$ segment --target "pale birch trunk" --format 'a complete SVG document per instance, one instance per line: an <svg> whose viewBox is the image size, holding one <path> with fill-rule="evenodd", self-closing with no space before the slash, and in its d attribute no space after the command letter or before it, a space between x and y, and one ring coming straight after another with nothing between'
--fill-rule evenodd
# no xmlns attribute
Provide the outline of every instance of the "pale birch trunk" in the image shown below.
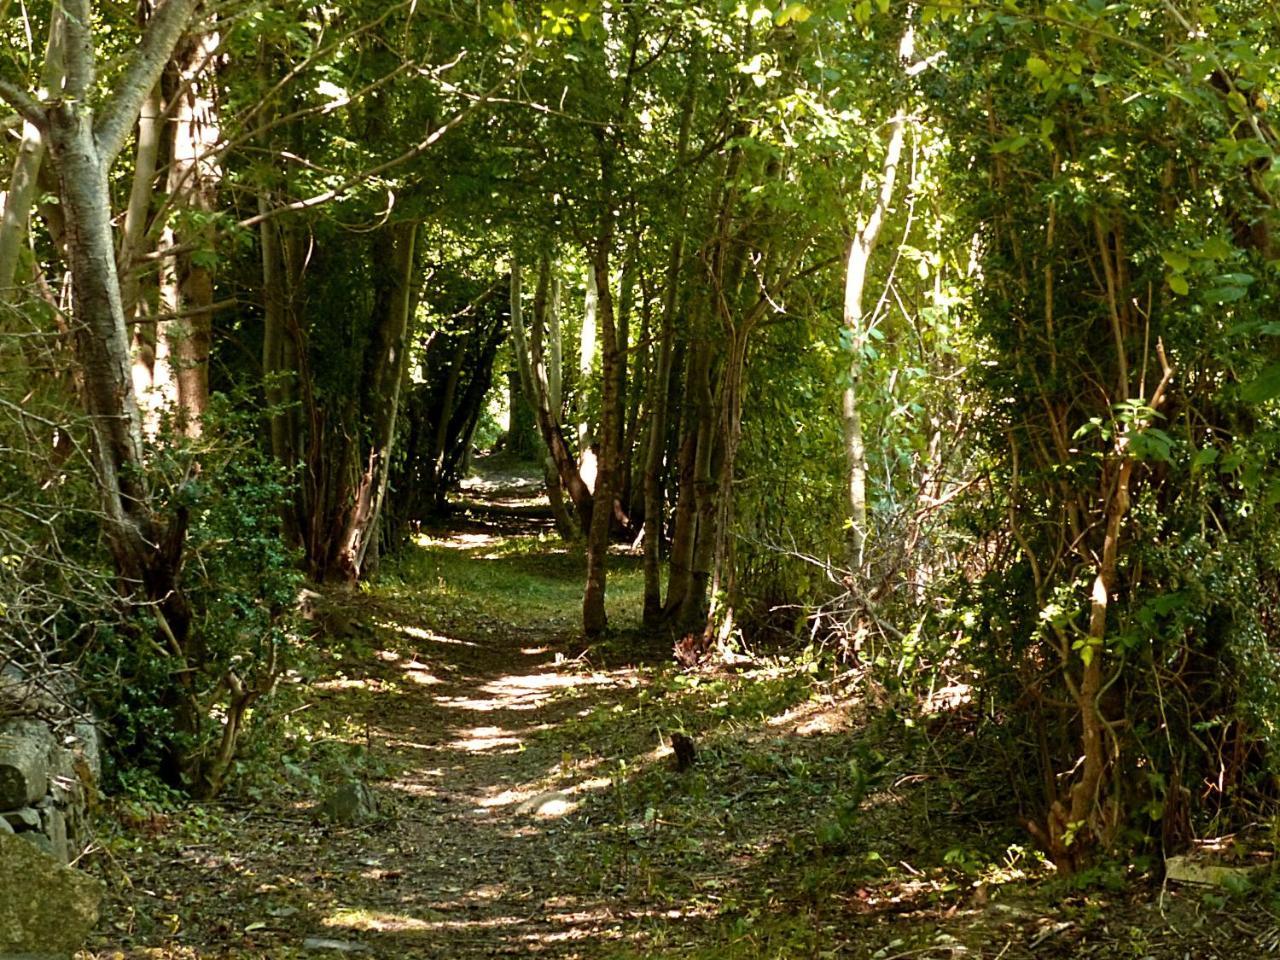
<svg viewBox="0 0 1280 960"><path fill-rule="evenodd" d="M596 439L594 433L587 387L592 381L595 373L598 339L598 317L601 279L596 276L593 264L588 262L579 355L577 409L577 443L579 472L588 489L594 494L597 476L597 460L593 445ZM608 281L607 275L602 281L607 293Z"/></svg>
<svg viewBox="0 0 1280 960"><path fill-rule="evenodd" d="M173 57L177 100L171 105L168 195L181 224L199 217L206 225L191 227L166 225L162 245L165 249L196 247L201 249L166 258L161 288L165 315L157 329L157 381L176 410L177 427L188 435L199 435L209 400L208 362L211 345L214 280L210 257L214 242L209 217L215 210L222 173L216 150L220 135L214 60L219 41L218 33L211 29L188 36Z"/></svg>
<svg viewBox="0 0 1280 960"><path fill-rule="evenodd" d="M551 284L549 259L544 256L540 268L535 304L532 338L526 331L522 306L522 272L517 257L513 253L511 272L511 327L512 345L522 388L531 407L546 451L544 462L548 499L559 531L566 539L574 539L588 525L593 500L565 443L559 418L559 403L552 400L551 372L546 369L542 347L544 318L550 310L547 304ZM576 523L565 507L562 496L567 491L577 510L579 519ZM557 374L555 381L558 391L559 379Z"/></svg>
<svg viewBox="0 0 1280 960"><path fill-rule="evenodd" d="M117 268L120 277L122 306L127 321L132 323L132 365L134 388L144 412L144 424L153 433L157 426L159 405L153 399L156 386L157 334L153 299L141 297L141 269L146 247L162 131L163 104L158 82L143 102L138 119L135 152L134 173L117 256Z"/></svg>
<svg viewBox="0 0 1280 960"><path fill-rule="evenodd" d="M116 87L97 118L88 103L96 65L88 0L63 0L66 17L66 94L44 106L27 102L19 105L33 122L45 126L66 219L66 252L72 281L74 352L83 376L83 398L94 436L97 477L107 540L126 589L162 604L156 611L177 613L183 602L176 584L184 527L178 519L166 527L156 517L145 480L141 417L131 377L129 344L118 279L107 173L171 52L194 13L197 0L169 0L158 9Z"/></svg>
<svg viewBox="0 0 1280 960"><path fill-rule="evenodd" d="M612 295L609 285L609 252L612 242L611 222L602 234L591 260L597 287L601 338L601 412L595 485L592 491L593 505L587 538L587 574L583 605L584 632L588 638L599 637L608 626L605 607L607 554L613 517L614 481L618 454L616 436L621 403L616 368L620 360Z"/></svg>
<svg viewBox="0 0 1280 960"><path fill-rule="evenodd" d="M847 257L844 296L843 318L850 354L847 383L842 396L842 420L847 476L847 563L854 572L863 566L868 529L866 448L860 407L863 372L863 354L868 334L865 324L863 298L868 271L889 206L892 202L904 139L906 119L904 114L898 113L890 121L885 157L882 166L880 185L871 210L858 226ZM914 29L908 24L899 43L899 57L905 61L914 54Z"/></svg>
<svg viewBox="0 0 1280 960"><path fill-rule="evenodd" d="M36 121L28 117L24 121L22 137L7 191L3 195L3 208L0 212L0 305L14 302L17 294L15 283L20 253L27 236L29 216L36 196L38 179L46 149L44 132ZM61 86L63 73L64 20L61 9L56 7L50 22L42 74L42 89L39 96L51 96Z"/></svg>

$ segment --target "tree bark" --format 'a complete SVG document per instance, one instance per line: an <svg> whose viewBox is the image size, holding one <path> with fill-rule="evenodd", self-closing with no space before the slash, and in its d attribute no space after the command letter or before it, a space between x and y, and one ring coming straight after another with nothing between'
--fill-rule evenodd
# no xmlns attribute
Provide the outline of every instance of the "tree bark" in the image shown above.
<svg viewBox="0 0 1280 960"><path fill-rule="evenodd" d="M549 371L544 372L542 322L550 286L550 258L543 257L535 302L534 332L532 338L527 334L519 301L522 281L519 263L513 254L511 287L512 293L511 337L522 384L533 408L535 419L558 483L548 482L548 496L562 533L574 538L578 529L585 531L589 529L594 499L565 440L559 414L559 403L552 403L552 382ZM566 492L575 507L578 517L576 528L561 508L557 508L557 494ZM557 367L553 359L552 370Z"/></svg>
<svg viewBox="0 0 1280 960"><path fill-rule="evenodd" d="M172 61L176 100L170 105L168 195L178 223L166 225L162 247L184 251L166 259L162 285L165 316L157 328L157 360L166 359L169 370L157 370L157 380L170 380L178 428L187 435L198 436L209 401L209 355L211 346L214 282L212 262L213 232L210 217L215 212L222 173L215 149L220 137L214 57L220 40L212 28L188 35L176 50Z"/></svg>
<svg viewBox="0 0 1280 960"><path fill-rule="evenodd" d="M594 496L598 470L597 455L593 448L596 442L592 421L589 385L594 382L599 332L598 320L601 279L596 275L594 264L589 257L587 273L583 320L580 338L577 401L577 424L576 428L578 463L578 471L587 488ZM608 277L604 282L604 289L608 292Z"/></svg>
<svg viewBox="0 0 1280 960"><path fill-rule="evenodd" d="M867 219L859 226L850 245L846 266L843 315L849 353L848 381L842 395L842 422L847 473L848 528L846 542L846 559L851 571L862 570L868 531L866 449L860 406L860 391L863 373L863 354L868 334L864 326L863 297L869 265L876 248L887 211L892 202L905 133L905 115L900 112L891 119L879 190ZM914 29L908 24L899 43L899 58L908 60L914 52Z"/></svg>
<svg viewBox="0 0 1280 960"><path fill-rule="evenodd" d="M707 448L711 412L706 398L711 359L711 347L705 340L697 340L690 346L685 366L684 387L683 424L676 489L678 495L668 574L667 593L663 609L663 618L669 621L680 621L689 606L689 597L695 592L694 579L695 557L698 540L699 499L697 485L701 457L709 455Z"/></svg>
<svg viewBox="0 0 1280 960"><path fill-rule="evenodd" d="M588 529L587 551L587 576L583 604L583 622L585 635L590 639L600 636L608 626L605 606L607 557L613 516L614 478L618 462L617 427L621 412L621 397L618 389L617 366L620 360L612 294L609 282L609 255L613 240L611 221L606 214L606 225L593 251L591 264L597 290L601 339L601 413L595 488L592 492L594 505Z"/></svg>
<svg viewBox="0 0 1280 960"><path fill-rule="evenodd" d="M179 580L187 519L180 511L165 521L157 516L146 480L141 417L132 383L129 348L112 236L108 169L124 140L111 134L116 124L131 127L146 93L154 86L165 61L195 8L195 0L169 0L152 19L112 98L107 101L97 125L88 101L96 64L87 0L63 0L66 17L66 79L64 96L33 112L31 103L20 106L32 121L45 127L66 220L66 254L71 277L73 316L73 350L82 375L82 398L91 428L104 534L125 594L150 604L165 636L182 652L191 616Z"/></svg>
<svg viewBox="0 0 1280 960"><path fill-rule="evenodd" d="M0 215L0 305L15 302L17 266L23 244L27 236L30 211L34 204L41 167L46 149L44 131L33 119L24 119L22 137ZM61 85L63 73L64 19L62 8L55 6L50 22L41 77L42 86L48 95Z"/></svg>
<svg viewBox="0 0 1280 960"><path fill-rule="evenodd" d="M386 493L398 419L400 394L411 335L412 284L418 223L407 220L381 229L373 242L373 262L379 266L375 304L376 327L367 368L363 406L372 437L347 515L337 555L337 571L350 583L360 578L376 535L380 513Z"/></svg>

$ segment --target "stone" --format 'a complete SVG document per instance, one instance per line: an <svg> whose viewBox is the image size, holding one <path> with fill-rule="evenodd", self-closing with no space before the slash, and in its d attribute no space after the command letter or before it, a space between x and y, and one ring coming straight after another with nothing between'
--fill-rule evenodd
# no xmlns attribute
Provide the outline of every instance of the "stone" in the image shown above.
<svg viewBox="0 0 1280 960"><path fill-rule="evenodd" d="M96 723L82 719L74 724L72 738L74 742L69 744L79 756L83 757L87 768L95 784L101 780L102 770L101 733Z"/></svg>
<svg viewBox="0 0 1280 960"><path fill-rule="evenodd" d="M66 817L62 810L51 802L46 801L37 807L40 821L40 830L50 841L53 855L63 863L68 863L71 858L71 852L68 834Z"/></svg>
<svg viewBox="0 0 1280 960"><path fill-rule="evenodd" d="M56 745L53 735L45 724L28 720L10 720L0 726L0 809L13 809L33 803L45 795L49 787L49 758Z"/></svg>
<svg viewBox="0 0 1280 960"><path fill-rule="evenodd" d="M379 814L377 800L371 789L361 781L351 780L341 784L333 790L320 806L318 812L325 820L342 825L357 825L371 822L377 819Z"/></svg>
<svg viewBox="0 0 1280 960"><path fill-rule="evenodd" d="M364 953L370 951L368 946L354 942L324 938L310 937L303 940L303 948L308 951L350 953Z"/></svg>
<svg viewBox="0 0 1280 960"><path fill-rule="evenodd" d="M13 834L14 832L13 827L9 824L7 820L0 816L0 834Z"/></svg>
<svg viewBox="0 0 1280 960"><path fill-rule="evenodd" d="M14 832L23 832L29 830L41 830L41 819L39 811L32 807L23 807L16 810L6 811L0 814L0 818L7 822Z"/></svg>
<svg viewBox="0 0 1280 960"><path fill-rule="evenodd" d="M568 794L558 791L549 791L537 795L519 804L515 810L518 814L544 818L564 817L575 810L578 804Z"/></svg>
<svg viewBox="0 0 1280 960"><path fill-rule="evenodd" d="M1176 883L1192 885L1224 887L1230 889L1243 889L1272 872L1272 863L1262 863L1239 865L1230 865L1203 859L1180 855L1168 857L1165 862L1167 880Z"/></svg>
<svg viewBox="0 0 1280 960"><path fill-rule="evenodd" d="M15 836L28 843L61 864L62 860L58 858L51 839L39 831L25 831L15 834ZM4 955L0 953L0 960L3 960Z"/></svg>
<svg viewBox="0 0 1280 960"><path fill-rule="evenodd" d="M0 873L0 956L69 957L81 948L98 919L103 890L99 881L64 865L22 838L0 832L0 863L5 867Z"/></svg>

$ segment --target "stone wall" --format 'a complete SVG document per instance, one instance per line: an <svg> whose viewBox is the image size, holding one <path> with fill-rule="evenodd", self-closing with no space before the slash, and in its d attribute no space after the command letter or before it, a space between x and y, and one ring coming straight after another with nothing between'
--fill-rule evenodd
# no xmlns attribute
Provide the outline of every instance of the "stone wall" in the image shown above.
<svg viewBox="0 0 1280 960"><path fill-rule="evenodd" d="M74 859L88 842L88 809L101 773L97 728L85 721L54 725L38 719L19 718L0 720L0 832L17 833L65 864Z"/></svg>

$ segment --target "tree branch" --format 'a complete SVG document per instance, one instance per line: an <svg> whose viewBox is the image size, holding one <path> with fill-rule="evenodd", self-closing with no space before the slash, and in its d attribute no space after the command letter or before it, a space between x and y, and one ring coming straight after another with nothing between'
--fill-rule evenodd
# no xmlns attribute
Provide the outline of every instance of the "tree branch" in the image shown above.
<svg viewBox="0 0 1280 960"><path fill-rule="evenodd" d="M133 127L144 99L154 87L174 49L193 18L199 0L166 0L155 12L120 82L116 96L106 103L94 128L100 159L104 167L109 166L121 150Z"/></svg>
<svg viewBox="0 0 1280 960"><path fill-rule="evenodd" d="M494 95L524 69L527 58L521 58L509 73L421 141L397 156L373 167L350 176L337 186L314 196L289 203L239 221L237 226L242 229L250 228L279 214L308 209L341 197L353 188L424 154L445 135L490 102Z"/></svg>
<svg viewBox="0 0 1280 960"><path fill-rule="evenodd" d="M45 122L44 112L40 104L23 89L0 77L0 99L6 102L11 106L25 119L43 129Z"/></svg>

